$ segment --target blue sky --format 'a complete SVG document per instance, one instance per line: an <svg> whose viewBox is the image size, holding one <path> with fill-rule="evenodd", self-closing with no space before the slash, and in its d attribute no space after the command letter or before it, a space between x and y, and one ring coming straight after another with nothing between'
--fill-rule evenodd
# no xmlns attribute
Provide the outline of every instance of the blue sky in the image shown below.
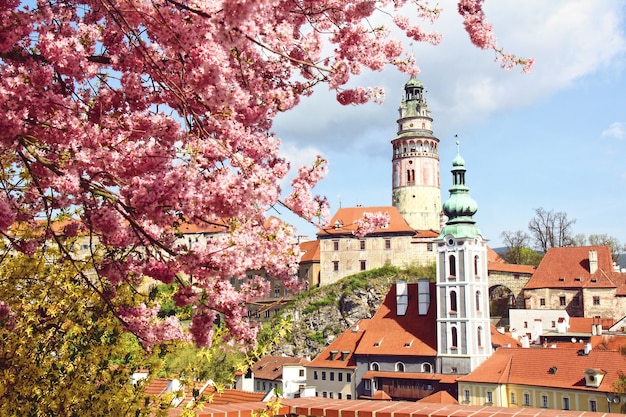
<svg viewBox="0 0 626 417"><path fill-rule="evenodd" d="M422 72L417 76L425 85L435 133L440 140L442 202L449 196L451 162L456 152L454 135L458 136L468 172L466 177L471 196L478 202L479 210L475 218L492 247L501 246L500 233L505 230L526 230L535 208L566 212L571 219L575 219L574 232L583 234L606 233L626 242L626 2L617 0L486 0L485 9L499 42L507 51L537 60L530 74L499 69L492 52L479 50L471 46L452 1L441 1L442 17L433 27L445 36L440 46L406 44L416 57ZM383 86L386 92L385 104L369 104L362 106L340 106L323 86L295 109L279 116L274 126L275 133L283 139L283 153L296 165L310 163L318 153L329 159L329 173L316 189L317 193L328 196L333 214L339 206L368 206L391 205L391 140L396 134L397 110L407 76L390 67L382 73L367 73L353 80L350 85ZM311 225L283 216L298 227L298 232L313 237L316 231Z"/></svg>

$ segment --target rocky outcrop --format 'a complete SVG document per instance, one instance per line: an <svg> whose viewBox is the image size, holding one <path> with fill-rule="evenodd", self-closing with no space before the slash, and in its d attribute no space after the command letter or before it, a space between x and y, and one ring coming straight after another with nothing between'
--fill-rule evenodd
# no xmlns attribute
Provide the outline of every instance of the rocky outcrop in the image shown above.
<svg viewBox="0 0 626 417"><path fill-rule="evenodd" d="M321 288L317 288L300 295L294 302L283 310L283 314L292 316L292 331L288 337L275 345L272 354L313 358L318 354L338 335L362 319L370 318L375 313L389 289L399 278L410 282L416 282L418 278L423 277L430 278L434 273L434 269L428 268L407 271L391 267L386 267L378 270L366 272L342 279L336 283Z"/></svg>

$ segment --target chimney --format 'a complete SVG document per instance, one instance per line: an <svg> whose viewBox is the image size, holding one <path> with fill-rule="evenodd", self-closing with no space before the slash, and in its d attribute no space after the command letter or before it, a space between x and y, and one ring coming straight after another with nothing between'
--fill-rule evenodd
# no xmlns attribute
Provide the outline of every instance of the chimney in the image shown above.
<svg viewBox="0 0 626 417"><path fill-rule="evenodd" d="M589 354L592 349L592 347L591 343L585 343L584 346L584 354L587 355Z"/></svg>
<svg viewBox="0 0 626 417"><path fill-rule="evenodd" d="M396 283L396 298L397 316L405 316L408 306L408 289L407 282L403 280L398 280Z"/></svg>
<svg viewBox="0 0 626 417"><path fill-rule="evenodd" d="M597 252L594 250L590 250L589 253L589 270L590 274L594 274L597 270L598 268L598 263Z"/></svg>
<svg viewBox="0 0 626 417"><path fill-rule="evenodd" d="M429 288L430 284L428 279L423 278L418 280L418 314L422 316L427 315L429 308L430 303L430 299Z"/></svg>

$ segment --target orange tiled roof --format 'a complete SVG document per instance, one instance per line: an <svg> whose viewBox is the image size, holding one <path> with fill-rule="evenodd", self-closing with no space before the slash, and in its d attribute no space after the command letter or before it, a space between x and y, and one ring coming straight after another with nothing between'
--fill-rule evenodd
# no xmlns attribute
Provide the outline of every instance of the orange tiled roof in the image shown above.
<svg viewBox="0 0 626 417"><path fill-rule="evenodd" d="M404 372L378 371L368 371L363 375L362 379L385 378L398 379L396 380L405 379L415 380L436 381L448 384L454 384L460 375L456 374L446 374L426 373Z"/></svg>
<svg viewBox="0 0 626 417"><path fill-rule="evenodd" d="M624 415L615 413L611 414L594 412L572 411L532 408L515 408L461 405L400 401L344 400L331 399L318 397L308 397L292 399L282 399L277 415L295 415L317 417L339 416L346 417L391 417L395 416L418 417L501 417L505 415L515 417L554 417L558 415L562 416L583 417L606 417L610 416L619 417ZM248 416L252 412L266 407L265 403L261 402L221 406L215 406L207 403L199 413L200 417Z"/></svg>
<svg viewBox="0 0 626 417"><path fill-rule="evenodd" d="M316 239L317 240L304 241L299 244L300 250L303 253L300 260L302 262L307 262L320 261L320 242Z"/></svg>
<svg viewBox="0 0 626 417"><path fill-rule="evenodd" d="M532 275L536 269L533 265L510 264L501 262L488 262L488 271L495 271L515 273Z"/></svg>
<svg viewBox="0 0 626 417"><path fill-rule="evenodd" d="M614 350L619 351L624 348L626 348L626 335L597 335L591 337L589 341L592 345L593 349L608 350Z"/></svg>
<svg viewBox="0 0 626 417"><path fill-rule="evenodd" d="M417 401L423 403L447 404L458 404L457 398L455 398L445 390L441 390Z"/></svg>
<svg viewBox="0 0 626 417"><path fill-rule="evenodd" d="M359 321L356 325L340 334L333 342L310 362L306 365L310 367L339 368L356 368L356 361L354 357L355 350L368 327L370 319L364 319ZM343 355L342 352L348 352Z"/></svg>
<svg viewBox="0 0 626 417"><path fill-rule="evenodd" d="M396 309L396 288L394 284L375 314L372 318L364 335L356 350L356 354L374 355L419 356L436 356L437 351L436 336L436 311L435 284L429 283L430 297L430 306L425 316L418 315L418 284L407 284L409 304L405 316L398 316Z"/></svg>
<svg viewBox="0 0 626 417"><path fill-rule="evenodd" d="M626 293L626 274L614 272L610 250L609 246L583 246L581 247L573 247L553 248L549 249L533 275L524 289L553 288L618 288L618 293ZM592 249L597 252L598 267L596 272L591 274L589 270L589 253Z"/></svg>
<svg viewBox="0 0 626 417"><path fill-rule="evenodd" d="M389 214L389 222L388 227L378 229L373 233L408 233L412 234L416 231L411 228L395 206L376 206L374 207L359 207L341 208L335 213L328 226L316 234L321 237L338 235L353 234L357 229L357 221L363 217L364 213L370 212L372 213L381 212Z"/></svg>
<svg viewBox="0 0 626 417"><path fill-rule="evenodd" d="M306 359L300 358L281 356L273 356L269 355L262 358L251 367L255 378L269 380L278 381L282 380L282 369L283 365L296 365L300 364L303 365L309 362Z"/></svg>
<svg viewBox="0 0 626 417"><path fill-rule="evenodd" d="M510 335L510 333L500 333L494 325L490 325L491 340L491 344L497 346L501 347L505 347L509 344L509 347L521 346L521 343Z"/></svg>
<svg viewBox="0 0 626 417"><path fill-rule="evenodd" d="M216 391L214 387L211 387L212 389L206 391L204 395L212 395L211 400L211 404L218 405L241 403L250 402L262 401L267 393L263 392L255 392L231 389L225 389L220 392Z"/></svg>
<svg viewBox="0 0 626 417"><path fill-rule="evenodd" d="M614 319L610 318L604 318L600 319L591 317L569 317L569 327L568 332L573 333L592 333L592 325L598 323L599 319L601 324L603 329L607 329L611 327L614 323Z"/></svg>
<svg viewBox="0 0 626 417"><path fill-rule="evenodd" d="M496 351L484 362L470 374L459 378L460 382L504 383L567 389L588 390L600 392L614 392L613 383L618 380L621 371L626 368L626 358L619 351L605 351L594 349L587 355L580 355L578 350L571 349L507 348L501 348ZM598 389L585 386L585 373L586 369L598 369L605 373ZM554 367L554 372L549 371Z"/></svg>
<svg viewBox="0 0 626 417"><path fill-rule="evenodd" d="M502 258L501 258L499 254L492 249L491 247L487 246L487 258L488 262L506 263L506 261Z"/></svg>

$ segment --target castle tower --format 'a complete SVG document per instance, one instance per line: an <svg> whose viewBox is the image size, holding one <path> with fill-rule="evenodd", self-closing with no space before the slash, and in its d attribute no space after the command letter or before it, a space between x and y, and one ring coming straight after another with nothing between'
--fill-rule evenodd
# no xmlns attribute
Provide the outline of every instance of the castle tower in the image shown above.
<svg viewBox="0 0 626 417"><path fill-rule="evenodd" d="M438 150L439 140L433 135L432 126L432 120L428 106L424 98L424 85L413 76L404 86L405 93L399 108L398 131L397 136L391 141L393 149L392 166L392 205L398 208L403 217L414 230L440 230L441 204L439 159Z"/></svg>
<svg viewBox="0 0 626 417"><path fill-rule="evenodd" d="M436 287L438 311L437 316L437 343L439 372L465 374L469 373L492 354L489 311L487 253L486 241L483 237L473 218L478 208L477 204L469 195L469 189L465 184L465 163L458 152L457 141L457 155L452 163L453 184L450 190L450 197L443 205L443 211L449 219L436 240L437 248L437 278Z"/></svg>

